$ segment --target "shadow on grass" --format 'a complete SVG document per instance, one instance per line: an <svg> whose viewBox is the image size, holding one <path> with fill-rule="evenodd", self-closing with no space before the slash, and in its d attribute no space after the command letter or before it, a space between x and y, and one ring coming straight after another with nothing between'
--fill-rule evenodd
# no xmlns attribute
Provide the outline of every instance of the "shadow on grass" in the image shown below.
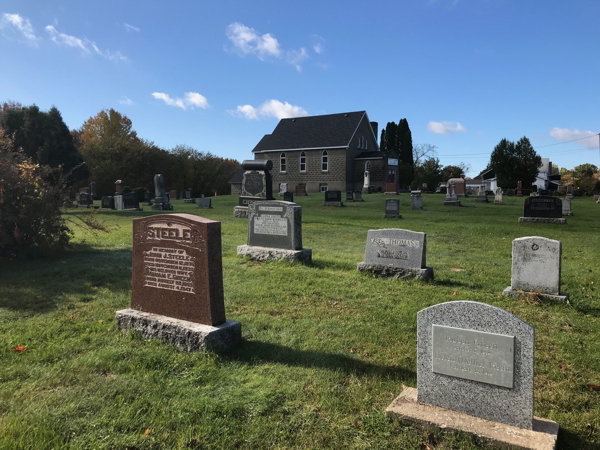
<svg viewBox="0 0 600 450"><path fill-rule="evenodd" d="M346 271L356 271L356 263L350 263L339 261L325 260L317 259L313 259L311 263L306 266L313 267L319 269L332 269Z"/></svg>
<svg viewBox="0 0 600 450"><path fill-rule="evenodd" d="M558 434L557 445L556 447L562 450L595 450L599 449L598 444L590 442L590 440L583 437L573 432L568 430L561 427Z"/></svg>
<svg viewBox="0 0 600 450"><path fill-rule="evenodd" d="M365 362L358 359L339 354L335 354L316 351L298 350L276 344L265 342L243 340L242 345L236 349L221 355L224 359L255 365L267 363L272 363L309 368L313 367L336 371L341 371L347 374L367 375L394 380L416 380L416 372L400 366L385 366Z"/></svg>
<svg viewBox="0 0 600 450"><path fill-rule="evenodd" d="M57 256L25 261L1 261L0 266L0 307L22 312L43 313L51 311L74 295L82 302L94 301L98 288L104 288L114 291L125 291L131 289L131 249L102 250L92 249L85 245L76 245L70 250Z"/></svg>
<svg viewBox="0 0 600 450"><path fill-rule="evenodd" d="M483 286L479 284L467 283L459 282L461 281L447 280L448 279L442 280L436 279L433 283L440 286L455 287L464 287L472 289L483 289Z"/></svg>

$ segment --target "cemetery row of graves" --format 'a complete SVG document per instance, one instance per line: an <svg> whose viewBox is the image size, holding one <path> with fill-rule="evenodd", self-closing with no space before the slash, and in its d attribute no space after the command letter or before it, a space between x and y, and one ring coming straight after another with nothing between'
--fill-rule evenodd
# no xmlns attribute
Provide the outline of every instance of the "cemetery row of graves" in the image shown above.
<svg viewBox="0 0 600 450"><path fill-rule="evenodd" d="M293 198L274 199L266 163L246 161L241 197L217 197L210 204L169 198L161 175L155 176L156 194L151 208L100 212L111 232L106 236L78 231L79 248L59 261L72 267L74 280L86 279L83 294L75 281L68 298L51 300L46 311L21 310L11 303L4 305L7 320L14 319L15 327L1 331L10 340L30 338L26 350L13 352L4 377L17 391L20 404L10 403L0 440L28 443L15 424L25 419L42 419L29 427L53 445L80 448L92 436L106 448L128 445L138 448L257 448L261 447L312 448L485 448L492 443L541 450L557 448L594 448L599 445L598 346L600 300L593 284L600 267L593 248L600 243L600 208L589 199L561 199L544 196L502 198L501 190L490 203L482 190L475 199L457 197L451 184L446 196L413 194L389 197L380 194L348 195L344 204L339 190ZM40 284L60 298L60 287L46 267L38 267ZM27 285L17 276L3 294L27 298ZM94 429L84 428L79 418L93 416ZM55 321L41 340L34 331ZM70 358L61 336L75 346ZM51 359L44 342L56 346ZM569 220L562 215L567 200ZM87 339L77 340L82 329Z"/></svg>

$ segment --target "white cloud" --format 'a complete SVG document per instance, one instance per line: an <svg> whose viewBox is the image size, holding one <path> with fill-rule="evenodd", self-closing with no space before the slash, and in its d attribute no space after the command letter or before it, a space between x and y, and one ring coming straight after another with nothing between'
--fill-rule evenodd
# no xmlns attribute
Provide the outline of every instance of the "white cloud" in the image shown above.
<svg viewBox="0 0 600 450"><path fill-rule="evenodd" d="M19 14L14 14L4 13L0 22L0 29L3 29L9 26L13 27L15 31L19 32L23 37L27 39L27 42L37 45L38 38L35 34L32 26L29 19L21 17Z"/></svg>
<svg viewBox="0 0 600 450"><path fill-rule="evenodd" d="M322 48L321 44L318 43L313 46L313 51L314 49L315 53L320 54L323 52L323 48Z"/></svg>
<svg viewBox="0 0 600 450"><path fill-rule="evenodd" d="M325 39L319 35L318 34L314 34L310 37L312 38L314 52L318 54L322 54L323 53L325 49L324 48Z"/></svg>
<svg viewBox="0 0 600 450"><path fill-rule="evenodd" d="M168 105L178 107L185 110L189 108L194 109L194 107L198 107L203 109L207 109L210 105L205 97L198 93L192 92L186 92L184 98L171 98L168 94L155 92L151 95L157 99L162 100Z"/></svg>
<svg viewBox="0 0 600 450"><path fill-rule="evenodd" d="M598 133L590 131L586 131L575 129L570 129L554 127L550 131L549 133L551 137L559 141L567 141L579 139L575 142L582 146L589 148L598 148L599 144Z"/></svg>
<svg viewBox="0 0 600 450"><path fill-rule="evenodd" d="M125 96L123 96L118 102L123 105L130 106L134 104L132 100Z"/></svg>
<svg viewBox="0 0 600 450"><path fill-rule="evenodd" d="M440 122L430 121L428 124L428 130L436 134L450 135L455 132L467 132L466 128L459 122L455 122L447 121Z"/></svg>
<svg viewBox="0 0 600 450"><path fill-rule="evenodd" d="M102 50L92 41L86 38L80 38L57 31L55 27L49 24L45 29L55 43L59 45L63 44L71 47L78 48L89 54L93 52L113 62L128 61L128 58L123 55L120 51L112 52L109 50Z"/></svg>
<svg viewBox="0 0 600 450"><path fill-rule="evenodd" d="M292 50L287 53L287 62L295 67L298 72L302 71L301 63L308 59L309 57L308 53L304 47L299 50Z"/></svg>
<svg viewBox="0 0 600 450"><path fill-rule="evenodd" d="M127 31L130 32L130 31L139 32L141 31L140 28L134 26L126 23L123 23L124 26Z"/></svg>
<svg viewBox="0 0 600 450"><path fill-rule="evenodd" d="M300 106L294 106L287 102L282 102L278 100L272 99L265 102L256 108L250 105L237 106L236 110L227 111L232 115L245 118L251 120L257 120L263 117L274 117L278 119L307 116L308 112Z"/></svg>
<svg viewBox="0 0 600 450"><path fill-rule="evenodd" d="M279 57L281 53L279 42L274 36L269 33L261 35L255 30L235 21L226 28L226 34L229 39L237 50L244 54L255 54L261 60L268 56Z"/></svg>

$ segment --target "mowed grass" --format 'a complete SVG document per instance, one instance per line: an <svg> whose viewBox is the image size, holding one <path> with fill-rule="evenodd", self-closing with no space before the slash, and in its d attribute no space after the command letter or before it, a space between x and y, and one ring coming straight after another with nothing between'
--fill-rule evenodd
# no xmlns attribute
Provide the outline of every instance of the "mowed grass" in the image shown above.
<svg viewBox="0 0 600 450"><path fill-rule="evenodd" d="M279 262L257 263L236 257L236 246L247 243L247 221L231 216L238 197L214 197L212 211L175 201L175 212L186 212L221 221L226 317L242 322L244 342L239 348L224 354L180 352L170 345L117 331L114 311L130 306L132 219L152 214L149 207L140 213L101 211L96 215L111 232L94 234L76 227L73 249L54 258L24 262L0 262L0 449L249 449L261 448L402 449L489 449L476 438L461 433L429 433L388 419L383 411L405 386L416 386L416 313L427 306L454 300L481 301L507 310L536 327L536 415L557 421L560 425L559 449L600 449L600 376L600 206L587 199L573 200L573 215L565 226L517 223L525 199L505 196L506 205L483 204L464 198L462 208L444 207L442 195L425 195L425 211L410 211L410 195L400 195L402 219L382 219L384 196L376 193L343 208L323 207L323 194L296 198L304 210L304 246L313 249L313 265L305 266ZM504 298L501 293L511 279L511 241L518 237L538 235L563 241L562 290L570 294L569 304L552 304L530 299ZM362 259L368 229L399 228L428 232L428 264L435 269L435 282L384 280L358 274L354 268ZM25 353L12 351L17 346L27 346ZM75 215L86 215L87 210L70 210Z"/></svg>

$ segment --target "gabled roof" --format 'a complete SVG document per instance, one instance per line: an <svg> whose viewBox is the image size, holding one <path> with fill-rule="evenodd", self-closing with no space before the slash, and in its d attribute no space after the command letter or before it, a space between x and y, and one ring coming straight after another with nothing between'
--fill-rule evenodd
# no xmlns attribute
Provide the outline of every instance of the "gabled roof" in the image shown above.
<svg viewBox="0 0 600 450"><path fill-rule="evenodd" d="M377 159L385 157L385 153L381 151L371 151L369 152L363 152L358 155L354 158L355 160L366 159Z"/></svg>
<svg viewBox="0 0 600 450"><path fill-rule="evenodd" d="M315 116L281 119L272 134L268 134L263 137L253 150L253 153L269 151L309 149L344 148L348 146L362 119L366 114L365 110L354 112Z"/></svg>
<svg viewBox="0 0 600 450"><path fill-rule="evenodd" d="M243 179L244 170L245 169L241 168L239 170L234 173L234 174L228 182L229 184L233 184L242 183Z"/></svg>

